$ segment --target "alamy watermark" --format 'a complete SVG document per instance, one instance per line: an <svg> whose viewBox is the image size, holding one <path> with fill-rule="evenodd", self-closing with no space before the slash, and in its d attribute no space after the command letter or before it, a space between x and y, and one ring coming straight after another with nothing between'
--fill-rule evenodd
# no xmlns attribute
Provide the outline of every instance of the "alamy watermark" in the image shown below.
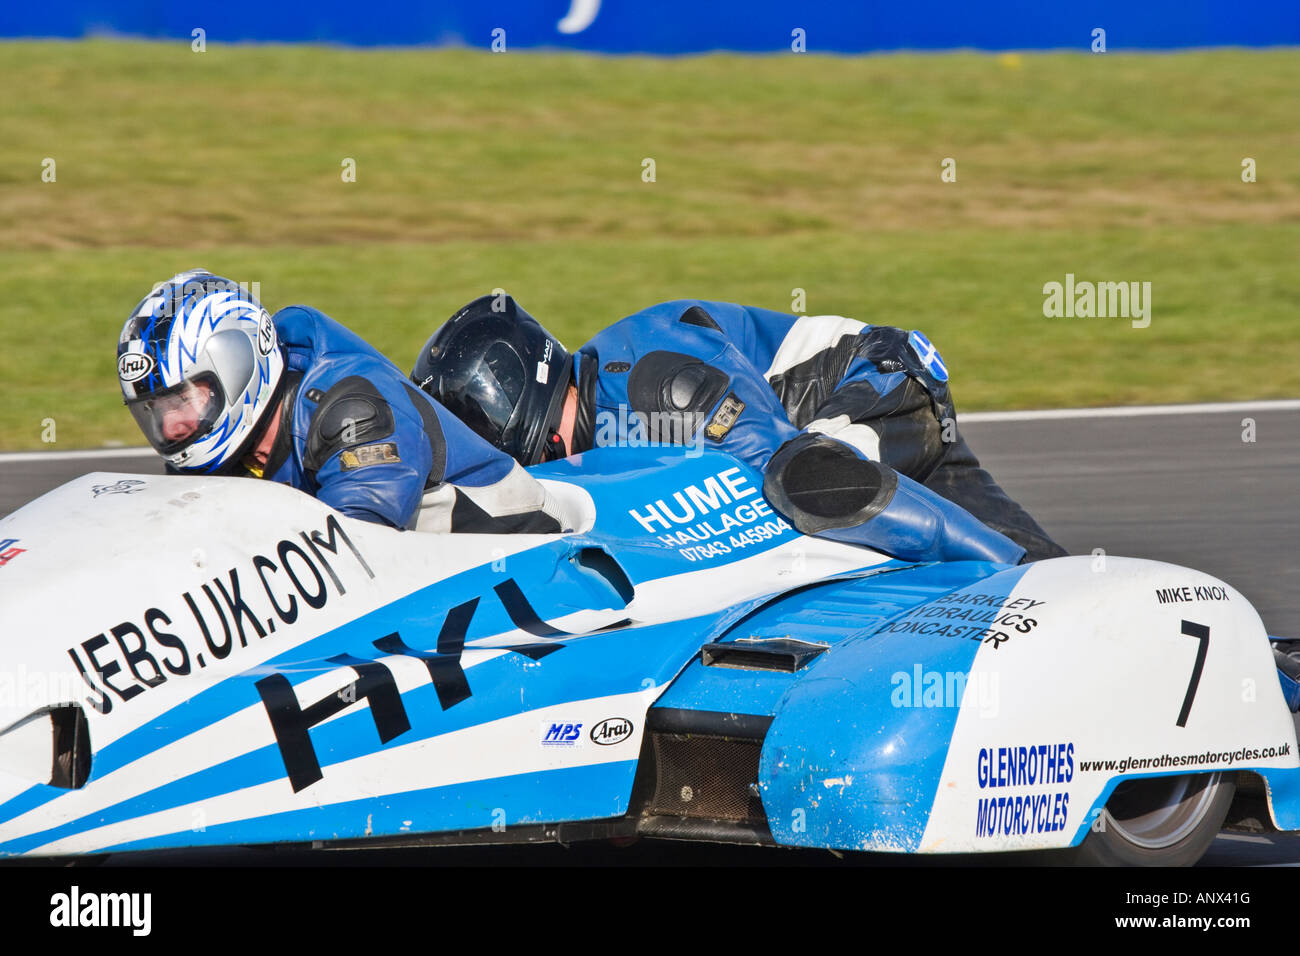
<svg viewBox="0 0 1300 956"><path fill-rule="evenodd" d="M1049 281L1043 285L1042 292L1045 297L1043 308L1044 317L1116 317L1129 318L1133 328L1147 328L1151 322L1151 281L1109 282L1076 281L1073 273L1066 273L1065 282Z"/></svg>
<svg viewBox="0 0 1300 956"><path fill-rule="evenodd" d="M171 317L193 294L199 298L218 292L231 293L243 299L260 303L261 290L260 281L239 282L209 273L202 269L194 269L165 280L155 282L147 299L155 297L164 288L178 279L182 281L177 295L156 304L160 316Z"/></svg>
<svg viewBox="0 0 1300 956"><path fill-rule="evenodd" d="M86 688L85 682L77 671L62 671L28 670L25 664L20 662L17 667L0 671L0 708L31 711L80 699Z"/></svg>
<svg viewBox="0 0 1300 956"><path fill-rule="evenodd" d="M642 412L621 405L614 409L602 409L596 413L593 441L595 447L646 447L660 445L685 446L687 458L698 458L703 454L706 429L710 420L706 413L686 411ZM724 411L720 411L712 417L715 421L724 415Z"/></svg>
<svg viewBox="0 0 1300 956"><path fill-rule="evenodd" d="M891 675L891 704L896 708L956 708L961 706L965 697L970 696L969 705L977 709L980 717L995 718L999 711L999 676L997 672L980 672L970 675L963 671L941 671L927 670L918 662L910 672L898 671Z"/></svg>
<svg viewBox="0 0 1300 956"><path fill-rule="evenodd" d="M68 892L52 894L50 901L51 909L49 920L51 926L67 928L86 927L112 927L129 928L134 936L148 936L151 931L152 895L148 892L83 892L78 885L72 885Z"/></svg>

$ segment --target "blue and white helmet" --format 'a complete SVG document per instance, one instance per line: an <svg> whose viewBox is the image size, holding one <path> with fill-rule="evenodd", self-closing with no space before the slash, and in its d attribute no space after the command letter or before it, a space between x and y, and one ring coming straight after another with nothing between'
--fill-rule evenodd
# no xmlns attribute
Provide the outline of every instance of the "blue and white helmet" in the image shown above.
<svg viewBox="0 0 1300 956"><path fill-rule="evenodd" d="M271 316L244 287L203 270L190 270L159 284L133 309L119 339L117 364L124 400L151 445L177 469L212 472L244 455L259 423L270 410L285 367Z"/></svg>

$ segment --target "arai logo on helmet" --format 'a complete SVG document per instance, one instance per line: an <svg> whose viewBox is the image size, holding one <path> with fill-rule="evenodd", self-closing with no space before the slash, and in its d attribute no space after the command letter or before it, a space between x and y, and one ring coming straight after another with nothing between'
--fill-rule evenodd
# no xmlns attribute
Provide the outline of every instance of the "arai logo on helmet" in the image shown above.
<svg viewBox="0 0 1300 956"><path fill-rule="evenodd" d="M259 321L258 334L258 348L261 355L269 355L276 343L274 327L269 314L263 312Z"/></svg>
<svg viewBox="0 0 1300 956"><path fill-rule="evenodd" d="M119 376L122 381L128 383L134 382L144 377L153 371L155 365L153 357L147 353L128 352L119 357L118 366Z"/></svg>
<svg viewBox="0 0 1300 956"><path fill-rule="evenodd" d="M607 718L595 725L590 732L590 739L598 745L609 746L619 743L629 738L633 731L633 725L631 721L625 718Z"/></svg>

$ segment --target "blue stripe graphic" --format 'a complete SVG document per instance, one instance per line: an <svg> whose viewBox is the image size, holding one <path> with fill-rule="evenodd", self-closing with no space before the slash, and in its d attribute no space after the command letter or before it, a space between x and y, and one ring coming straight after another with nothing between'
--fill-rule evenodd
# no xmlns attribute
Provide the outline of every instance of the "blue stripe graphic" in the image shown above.
<svg viewBox="0 0 1300 956"><path fill-rule="evenodd" d="M354 839L380 834L489 829L496 823L505 827L622 816L625 812L637 761L618 762L516 775L385 796L382 800L367 798L323 807L289 811L249 820L212 826L200 831L179 831L152 838L121 843L105 848L107 852L193 846Z"/></svg>

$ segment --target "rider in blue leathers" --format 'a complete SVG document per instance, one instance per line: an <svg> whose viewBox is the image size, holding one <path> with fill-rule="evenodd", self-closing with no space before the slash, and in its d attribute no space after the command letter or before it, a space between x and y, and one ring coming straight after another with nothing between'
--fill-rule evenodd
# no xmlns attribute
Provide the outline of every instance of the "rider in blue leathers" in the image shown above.
<svg viewBox="0 0 1300 956"><path fill-rule="evenodd" d="M659 304L629 316L601 332L572 356L508 296L477 299L455 315L424 346L411 379L487 438L526 465L601 445L652 442L699 443L729 452L764 472L766 497L797 529L918 560L981 559L1012 563L1066 553L991 479L957 431L946 366L924 335L835 316L799 316L722 302L683 300Z"/></svg>
<svg viewBox="0 0 1300 956"><path fill-rule="evenodd" d="M556 518L545 512L545 492L511 459L486 443L453 415L413 387L397 367L353 333L315 309L291 305L272 316L286 360L287 393L281 407L281 428L264 471L265 477L306 491L345 514L402 528L415 527L424 530L548 532L561 530Z"/></svg>
<svg viewBox="0 0 1300 956"><path fill-rule="evenodd" d="M346 515L403 529L499 532L561 530L561 517L544 489L513 460L487 443L407 380L405 375L371 346L323 313L305 306L290 306L271 316L246 292L229 280L196 270L162 283L132 311L118 345L118 367L125 400L145 434L175 472L262 476L307 492Z"/></svg>

